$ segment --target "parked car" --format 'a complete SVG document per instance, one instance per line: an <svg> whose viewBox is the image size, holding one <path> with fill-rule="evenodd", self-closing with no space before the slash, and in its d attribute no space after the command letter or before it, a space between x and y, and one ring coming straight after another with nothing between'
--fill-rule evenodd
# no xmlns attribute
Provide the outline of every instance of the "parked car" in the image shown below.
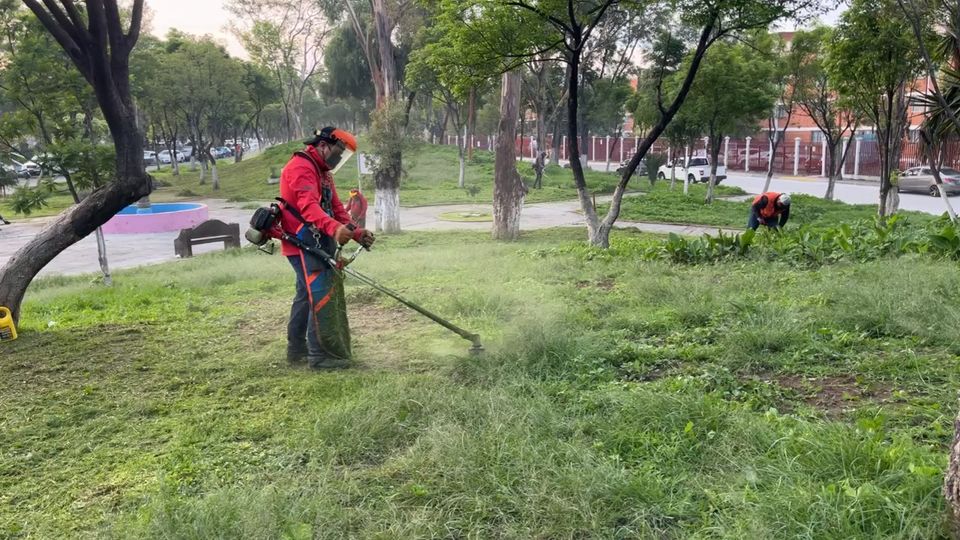
<svg viewBox="0 0 960 540"><path fill-rule="evenodd" d="M42 169L38 164L33 161L23 161L25 162L12 161L13 166L17 168L19 177L38 177L42 175Z"/></svg>
<svg viewBox="0 0 960 540"><path fill-rule="evenodd" d="M940 193L932 173L929 167L913 167L903 172L899 178L898 184L897 188L899 192L922 192L934 197L939 197ZM944 187L948 195L953 195L960 194L960 171L950 168L941 168L940 174Z"/></svg>
<svg viewBox="0 0 960 540"><path fill-rule="evenodd" d="M3 170L4 175L8 175L12 176L16 178L23 178L26 176L26 172L21 170L16 166L12 164L8 164L0 163L0 170Z"/></svg>
<svg viewBox="0 0 960 540"><path fill-rule="evenodd" d="M169 150L163 150L157 154L157 158L161 164L172 164L171 154ZM183 153L177 150L174 155L174 159L181 163L187 161Z"/></svg>
<svg viewBox="0 0 960 540"><path fill-rule="evenodd" d="M182 155L182 158L178 160L181 162L188 162L193 155L194 151L193 146L187 145L186 146L182 146L180 151Z"/></svg>
<svg viewBox="0 0 960 540"><path fill-rule="evenodd" d="M212 147L211 152L212 156L216 159L222 159L230 157L234 154L232 151L225 147Z"/></svg>
<svg viewBox="0 0 960 540"><path fill-rule="evenodd" d="M647 170L646 159L641 160L637 168L634 172L635 176L643 177L647 175ZM622 161L616 171L617 175L622 175L624 170L626 170L628 164L631 159L626 159Z"/></svg>
<svg viewBox="0 0 960 540"><path fill-rule="evenodd" d="M671 169L678 179L686 178L690 183L701 182L707 183L710 178L710 164L708 158L700 156L698 157L691 157L686 164L679 162L675 164L669 162L658 169L658 179L663 180L671 177ZM726 179L726 170L724 166L718 164L716 174L716 182L719 184L722 180Z"/></svg>
<svg viewBox="0 0 960 540"><path fill-rule="evenodd" d="M143 154L144 162L146 166L153 166L157 164L157 153L152 151L144 151Z"/></svg>

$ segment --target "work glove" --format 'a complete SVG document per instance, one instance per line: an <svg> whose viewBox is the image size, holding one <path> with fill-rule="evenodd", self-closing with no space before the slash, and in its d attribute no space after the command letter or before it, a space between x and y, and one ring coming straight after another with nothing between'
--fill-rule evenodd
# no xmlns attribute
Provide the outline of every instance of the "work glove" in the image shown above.
<svg viewBox="0 0 960 540"><path fill-rule="evenodd" d="M337 228L334 234L334 239L338 245L344 245L349 242L352 238L354 233L345 225L341 225L341 226Z"/></svg>
<svg viewBox="0 0 960 540"><path fill-rule="evenodd" d="M353 232L353 239L362 246L367 249L371 247L375 241L375 237L373 233L366 229L360 228L356 228Z"/></svg>

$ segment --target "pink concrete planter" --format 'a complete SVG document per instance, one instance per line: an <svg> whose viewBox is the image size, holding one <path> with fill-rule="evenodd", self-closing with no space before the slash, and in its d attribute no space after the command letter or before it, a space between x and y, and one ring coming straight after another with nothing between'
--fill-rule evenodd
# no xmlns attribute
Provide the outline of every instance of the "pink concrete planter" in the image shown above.
<svg viewBox="0 0 960 540"><path fill-rule="evenodd" d="M193 227L208 220L208 207L202 204L192 203L154 203L150 208L140 209L135 206L129 206L123 209L102 227L105 234L139 234L178 231L185 228Z"/></svg>

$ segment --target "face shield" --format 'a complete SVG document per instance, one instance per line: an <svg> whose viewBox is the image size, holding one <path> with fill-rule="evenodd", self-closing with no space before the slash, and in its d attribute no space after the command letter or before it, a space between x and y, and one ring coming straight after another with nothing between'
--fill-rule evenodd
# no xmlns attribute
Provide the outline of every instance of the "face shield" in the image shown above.
<svg viewBox="0 0 960 540"><path fill-rule="evenodd" d="M343 146L341 142L334 147L342 150L338 153L333 153L327 161L327 165L330 169L331 174L336 174L350 159L354 153L353 151Z"/></svg>

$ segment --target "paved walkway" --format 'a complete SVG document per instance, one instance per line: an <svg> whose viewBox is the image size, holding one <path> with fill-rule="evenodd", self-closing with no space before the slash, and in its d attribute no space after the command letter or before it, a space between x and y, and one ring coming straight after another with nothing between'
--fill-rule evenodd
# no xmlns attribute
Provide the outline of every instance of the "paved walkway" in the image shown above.
<svg viewBox="0 0 960 540"><path fill-rule="evenodd" d="M111 270L127 268L175 260L173 242L178 232L129 235L106 235L107 249ZM491 231L491 222L455 222L439 220L438 216L446 212L492 211L490 205L446 205L421 207L401 208L401 225L404 230L462 230ZM577 200L561 202L526 204L521 216L521 230L529 230L569 226L586 226ZM63 252L42 270L40 275L71 275L100 272L94 235L90 235ZM48 217L15 221L11 226L0 226L0 267L20 248L34 236L55 217ZM662 234L674 233L686 235L716 234L717 228L704 226L618 221L617 227ZM240 204L211 199L196 201L208 205L210 218L241 224L241 231L245 228L253 211L241 208ZM194 247L195 254L223 249L221 244L207 244ZM600 202L609 202L610 196L596 198Z"/></svg>

